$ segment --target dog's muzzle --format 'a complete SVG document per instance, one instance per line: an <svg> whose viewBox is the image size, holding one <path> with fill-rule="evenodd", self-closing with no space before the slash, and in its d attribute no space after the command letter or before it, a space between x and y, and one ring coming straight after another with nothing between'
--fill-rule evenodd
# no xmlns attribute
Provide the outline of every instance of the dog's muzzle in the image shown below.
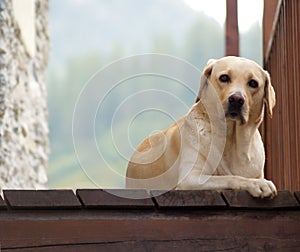
<svg viewBox="0 0 300 252"><path fill-rule="evenodd" d="M228 109L226 115L226 116L231 118L234 119L242 119L242 112L243 106L245 102L245 101L244 97L240 94L237 93L232 95L228 98Z"/></svg>

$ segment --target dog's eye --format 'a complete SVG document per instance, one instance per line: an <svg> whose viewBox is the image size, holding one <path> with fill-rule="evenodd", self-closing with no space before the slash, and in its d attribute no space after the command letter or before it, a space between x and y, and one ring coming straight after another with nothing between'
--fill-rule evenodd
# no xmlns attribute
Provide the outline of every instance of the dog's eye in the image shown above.
<svg viewBox="0 0 300 252"><path fill-rule="evenodd" d="M220 76L219 79L220 82L226 83L230 82L230 77L226 74L224 74Z"/></svg>
<svg viewBox="0 0 300 252"><path fill-rule="evenodd" d="M252 79L252 80L249 81L248 84L251 88L257 88L259 86L257 81L256 81Z"/></svg>

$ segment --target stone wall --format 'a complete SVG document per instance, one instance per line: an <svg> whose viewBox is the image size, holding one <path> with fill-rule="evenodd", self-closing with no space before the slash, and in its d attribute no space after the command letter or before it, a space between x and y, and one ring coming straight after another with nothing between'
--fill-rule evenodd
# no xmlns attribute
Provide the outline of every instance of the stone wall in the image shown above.
<svg viewBox="0 0 300 252"><path fill-rule="evenodd" d="M49 44L49 38L48 19L49 9L48 0L0 0L0 189L7 188L45 188L47 181L46 170L49 150L48 141L47 106L46 97L45 72L48 60Z"/></svg>

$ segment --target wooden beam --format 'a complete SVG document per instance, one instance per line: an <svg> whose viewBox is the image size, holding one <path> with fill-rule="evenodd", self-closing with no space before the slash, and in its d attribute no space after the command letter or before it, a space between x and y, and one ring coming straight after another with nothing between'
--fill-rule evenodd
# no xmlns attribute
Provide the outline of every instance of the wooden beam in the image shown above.
<svg viewBox="0 0 300 252"><path fill-rule="evenodd" d="M226 55L229 56L239 56L239 38L238 21L237 0L227 0L226 7Z"/></svg>
<svg viewBox="0 0 300 252"><path fill-rule="evenodd" d="M279 15L275 13L279 11L280 4L281 6L281 1L275 0L264 0L264 5L263 24L263 43L264 57L267 56L269 45L272 35L274 26L277 22L276 17L277 16Z"/></svg>
<svg viewBox="0 0 300 252"><path fill-rule="evenodd" d="M190 191L157 191L109 189L78 189L75 194L70 190L4 190L5 203L0 196L0 250L7 252L39 252L132 251L217 251L221 250L234 251L263 251L267 250L286 251L300 251L300 192L280 191L274 199L266 198L254 198L246 191L223 190L223 192L194 190Z"/></svg>

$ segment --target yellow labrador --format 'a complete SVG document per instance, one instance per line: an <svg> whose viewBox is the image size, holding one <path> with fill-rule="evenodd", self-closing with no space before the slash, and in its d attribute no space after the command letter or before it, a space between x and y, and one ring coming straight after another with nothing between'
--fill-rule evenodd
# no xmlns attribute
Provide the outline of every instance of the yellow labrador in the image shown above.
<svg viewBox="0 0 300 252"><path fill-rule="evenodd" d="M210 60L202 73L199 93L196 102L187 114L162 132L153 135L145 139L137 148L128 165L126 183L126 188L201 190L210 190L237 189L246 190L255 197L274 197L277 193L275 185L270 181L264 179L264 172L265 154L262 140L258 128L263 119L265 110L271 118L272 110L275 105L275 93L270 81L269 74L253 61L244 58L231 56L215 60Z"/></svg>

